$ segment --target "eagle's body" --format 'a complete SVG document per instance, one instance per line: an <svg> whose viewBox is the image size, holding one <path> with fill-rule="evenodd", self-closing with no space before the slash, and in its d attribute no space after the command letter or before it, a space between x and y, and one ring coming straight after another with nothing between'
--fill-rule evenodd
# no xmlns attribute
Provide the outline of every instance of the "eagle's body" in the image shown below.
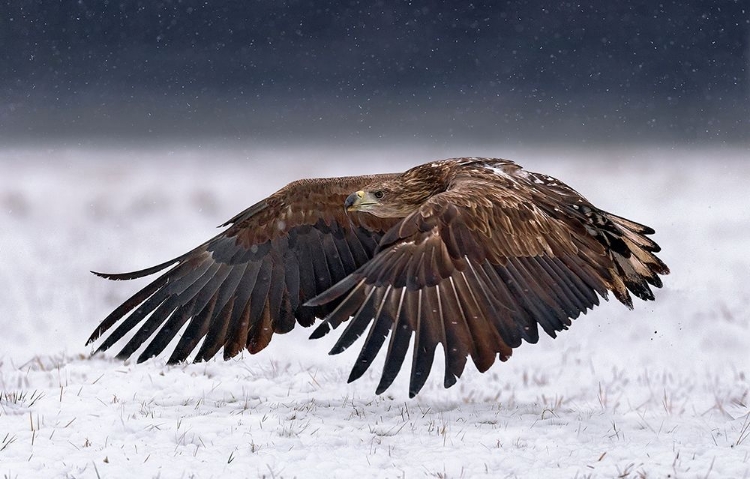
<svg viewBox="0 0 750 479"><path fill-rule="evenodd" d="M138 272L103 276L113 279L134 279L173 267L117 308L92 334L89 343L122 320L98 350L106 350L129 331L140 327L117 357L126 358L148 342L138 361L160 354L184 325L189 323L168 361L185 361L203 339L194 360L208 360L222 348L227 359L246 348L253 354L267 346L273 333L286 333L298 323L309 327L319 318L325 319L312 335L318 337L348 321L332 353L342 352L367 330L364 345L349 380L361 377L384 344L388 342L383 374L377 392L383 392L392 382L404 361L411 338L415 336L409 394L416 395L427 379L438 343L445 351L445 387L455 384L469 356L482 373L498 358L505 361L522 341L537 342L539 326L552 336L570 325L570 320L594 306L610 291L628 307L633 307L629 292L645 300L654 299L649 285L661 287L660 274L668 274L668 267L654 255L660 247L646 236L654 230L596 208L573 189L551 177L526 171L511 161L482 158L462 158L423 164L400 174L295 181L226 222L227 230L190 252L164 264Z"/></svg>

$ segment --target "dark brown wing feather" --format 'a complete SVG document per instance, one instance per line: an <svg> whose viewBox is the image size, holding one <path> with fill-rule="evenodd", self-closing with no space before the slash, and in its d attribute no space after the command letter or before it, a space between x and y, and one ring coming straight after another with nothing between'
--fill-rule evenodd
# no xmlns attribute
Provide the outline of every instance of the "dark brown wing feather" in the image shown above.
<svg viewBox="0 0 750 479"><path fill-rule="evenodd" d="M374 180L392 175L372 176L296 181L239 214L223 225L227 230L186 254L151 268L126 274L96 274L113 280L127 280L150 275L172 267L113 311L95 330L87 342L92 342L116 325L114 331L102 342L97 351L107 350L132 330L136 331L117 356L126 359L143 345L148 344L138 358L139 362L161 353L184 326L184 331L169 359L171 363L186 360L203 339L195 360L207 360L224 347L224 358L232 357L244 349L256 354L268 344L273 334L289 332L297 322L307 327L333 309L333 305L310 307L303 304L361 267L372 257L382 235L393 223L369 215L347 216L343 208L346 196Z"/></svg>
<svg viewBox="0 0 750 479"><path fill-rule="evenodd" d="M338 300L337 306L313 334L317 338L352 317L331 353L342 352L371 326L349 381L363 375L391 332L378 394L392 383L404 360L411 337L415 337L409 393L416 396L428 377L438 343L445 351L444 385L449 388L463 372L468 355L482 373L489 368L497 357L505 361L523 340L534 343L539 339L538 326L554 338L556 332L568 328L572 320L596 305L610 291L628 307L632 307L629 291L642 299L654 299L649 285L662 286L658 274L668 274L668 268L653 253L660 251L657 245L645 236L654 230L597 209L575 191L552 178L523 171L513 163L486 161L455 163L456 173L449 189L430 198L423 206L389 230L381 240L380 249L373 259L308 304L321 305Z"/></svg>

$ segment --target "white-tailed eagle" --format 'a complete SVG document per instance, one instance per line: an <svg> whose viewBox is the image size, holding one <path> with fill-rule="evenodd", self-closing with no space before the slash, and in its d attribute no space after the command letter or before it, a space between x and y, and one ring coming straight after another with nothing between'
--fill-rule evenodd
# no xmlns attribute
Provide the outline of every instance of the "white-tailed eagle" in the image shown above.
<svg viewBox="0 0 750 479"><path fill-rule="evenodd" d="M507 360L522 341L537 343L540 328L553 337L611 291L620 302L632 309L631 293L644 300L654 299L650 286L662 287L659 275L668 274L669 268L654 255L661 248L646 236L655 233L651 228L598 209L572 188L549 176L526 171L511 161L485 158L458 158L424 164L399 174L300 180L293 182L229 220L223 232L182 256L148 269L124 274L96 274L114 280L134 279L167 270L107 316L89 338L89 344L117 325L96 351L107 350L130 331L137 330L117 356L126 359L146 343L138 362L160 354L184 326L184 331L167 361L171 363L187 360L200 343L194 361L208 360L222 349L225 360L246 349L254 355L268 345L274 333L287 333L298 323L306 328L323 319L311 337L320 337L343 323L347 323L331 354L341 353L365 333L365 341L348 381L361 377L385 344L386 356L377 394L387 389L399 372L413 338L409 394L417 395L430 373L436 348L441 344L445 359L444 386L451 387L462 373L469 356L482 373L497 359Z"/></svg>

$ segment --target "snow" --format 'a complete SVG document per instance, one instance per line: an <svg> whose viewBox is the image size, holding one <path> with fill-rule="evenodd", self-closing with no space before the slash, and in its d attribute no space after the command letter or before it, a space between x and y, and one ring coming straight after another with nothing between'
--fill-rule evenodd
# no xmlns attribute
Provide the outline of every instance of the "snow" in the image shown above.
<svg viewBox="0 0 750 479"><path fill-rule="evenodd" d="M750 174L747 150L726 148L528 149L462 145L440 150L413 146L316 148L204 144L183 147L151 146L17 147L0 151L0 323L3 333L0 367L0 470L5 477L471 477L750 477L750 355L750 289L750 213L746 181ZM464 154L507 157L530 169L562 179L600 207L655 228L662 258L672 269L654 303L637 302L633 312L613 300L575 321L570 331L515 350L513 357L480 375L470 363L456 386L444 391L440 357L421 395L409 401L404 373L385 394L377 397L378 364L352 385L345 382L361 341L340 356L327 356L339 332L309 342L309 328L274 338L267 350L231 360L167 366L165 355L138 365L113 359L113 354L91 356L85 340L101 318L148 281L110 282L91 275L88 270L117 272L143 268L177 256L216 233L215 226L290 181L303 177L359 174L402 170L416 164Z"/></svg>

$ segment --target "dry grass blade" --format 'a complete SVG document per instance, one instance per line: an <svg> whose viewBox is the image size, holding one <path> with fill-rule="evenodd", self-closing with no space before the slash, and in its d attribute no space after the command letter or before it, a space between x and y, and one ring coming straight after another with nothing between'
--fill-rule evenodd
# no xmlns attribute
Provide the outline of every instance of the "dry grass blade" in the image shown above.
<svg viewBox="0 0 750 479"><path fill-rule="evenodd" d="M746 413L744 421L742 426L740 429L738 437L733 446L738 446L742 444L750 435L750 413Z"/></svg>

